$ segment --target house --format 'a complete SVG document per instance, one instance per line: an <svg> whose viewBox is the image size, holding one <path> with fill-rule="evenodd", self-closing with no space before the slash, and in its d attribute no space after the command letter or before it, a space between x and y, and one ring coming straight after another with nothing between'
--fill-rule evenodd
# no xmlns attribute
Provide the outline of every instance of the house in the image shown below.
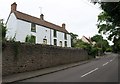
<svg viewBox="0 0 120 84"><path fill-rule="evenodd" d="M94 46L96 43L97 42L93 42L90 37L88 38L84 36L80 39L84 42L90 44Z"/></svg>
<svg viewBox="0 0 120 84"><path fill-rule="evenodd" d="M41 13L40 18L35 17L21 12L19 11L17 11L17 4L14 2L15 3L11 4L11 11L8 18L6 23L7 29L6 36L7 40L10 40L11 38L15 38L15 41L25 42L27 36L33 35L32 36L34 37L36 45L37 44L43 44L59 46L64 47L71 47L71 37L69 33L66 29L66 26L63 22L62 26L59 26L44 20L44 15L42 14Z"/></svg>

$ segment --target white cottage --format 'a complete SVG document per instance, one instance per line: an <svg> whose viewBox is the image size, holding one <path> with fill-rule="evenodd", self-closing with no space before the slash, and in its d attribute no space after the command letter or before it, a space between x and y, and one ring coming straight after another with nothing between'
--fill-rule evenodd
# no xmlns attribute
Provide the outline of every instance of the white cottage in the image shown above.
<svg viewBox="0 0 120 84"><path fill-rule="evenodd" d="M65 28L65 24L62 24L62 27L59 26L44 20L44 15L42 14L41 13L40 18L35 17L21 12L17 11L17 4L15 3L14 2L11 6L11 13L10 13L6 23L7 29L6 37L9 41L11 38L15 38L15 41L25 42L26 37L29 35L31 35L35 37L35 43L38 44L42 44L53 45L65 47L71 47L71 37L67 30Z"/></svg>

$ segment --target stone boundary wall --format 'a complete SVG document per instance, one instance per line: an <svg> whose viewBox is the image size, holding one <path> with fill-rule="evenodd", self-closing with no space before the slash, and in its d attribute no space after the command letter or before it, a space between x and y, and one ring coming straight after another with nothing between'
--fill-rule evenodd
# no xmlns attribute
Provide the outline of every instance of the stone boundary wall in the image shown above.
<svg viewBox="0 0 120 84"><path fill-rule="evenodd" d="M6 42L5 44L4 42L2 49L3 49L2 54L2 75L4 76L13 74L23 72L37 70L50 67L56 66L64 64L77 62L86 60L88 59L88 55L86 51L82 49L69 48L65 48L53 46L44 45L36 44L27 44L15 42Z"/></svg>

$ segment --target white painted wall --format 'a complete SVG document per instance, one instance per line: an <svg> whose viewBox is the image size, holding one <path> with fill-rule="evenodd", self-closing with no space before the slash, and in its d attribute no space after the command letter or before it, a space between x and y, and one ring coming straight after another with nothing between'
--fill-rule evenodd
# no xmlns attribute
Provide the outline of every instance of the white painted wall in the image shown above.
<svg viewBox="0 0 120 84"><path fill-rule="evenodd" d="M47 39L47 44L50 45L50 29L43 26L36 25L36 31L37 29L36 34L36 39L37 37L36 42L36 43L41 44L43 44L43 39Z"/></svg>
<svg viewBox="0 0 120 84"><path fill-rule="evenodd" d="M36 36L36 43L41 44L43 44L43 39L47 39L47 44L50 45L54 45L54 39L57 39L57 46L60 46L60 41L62 41L62 47L66 46L65 45L65 41L67 41L67 47L71 47L71 37L68 33L67 35L67 39L68 40L64 39L64 33L59 31L57 31L57 37L53 37L55 36L53 34L54 30L43 26L37 25L36 26L36 32L31 32L31 23L29 22L17 19L16 18L14 14L12 13L10 16L10 17L7 24L7 31L8 29L6 36L8 38L12 38L16 35L15 39L16 41L25 42L26 36L28 35L32 35Z"/></svg>
<svg viewBox="0 0 120 84"><path fill-rule="evenodd" d="M71 35L67 34L67 44L68 46L66 47L71 47Z"/></svg>
<svg viewBox="0 0 120 84"><path fill-rule="evenodd" d="M17 29L17 19L14 13L11 13L10 18L9 16L8 21L6 25L7 26L6 39L8 40L12 39L15 35L15 33Z"/></svg>
<svg viewBox="0 0 120 84"><path fill-rule="evenodd" d="M16 41L25 42L26 37L27 35L31 35L31 23L25 21L19 20L17 20L17 30L16 34L17 32L16 37Z"/></svg>
<svg viewBox="0 0 120 84"><path fill-rule="evenodd" d="M64 47L64 33L57 31L57 39L58 37L57 42L57 46L60 46L60 41L62 41L62 47Z"/></svg>

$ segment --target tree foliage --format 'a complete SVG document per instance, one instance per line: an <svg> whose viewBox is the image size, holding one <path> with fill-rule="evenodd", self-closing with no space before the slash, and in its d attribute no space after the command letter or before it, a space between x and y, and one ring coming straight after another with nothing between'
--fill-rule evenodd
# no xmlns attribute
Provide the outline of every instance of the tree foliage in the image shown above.
<svg viewBox="0 0 120 84"><path fill-rule="evenodd" d="M0 23L0 41L5 40L6 31L6 27L3 22L2 20Z"/></svg>
<svg viewBox="0 0 120 84"><path fill-rule="evenodd" d="M71 46L74 47L75 47L75 46L77 39L78 35L73 33L70 33L71 37Z"/></svg>
<svg viewBox="0 0 120 84"><path fill-rule="evenodd" d="M80 39L77 39L77 40L74 47L76 48L80 48L84 49L88 52L88 56L89 55L95 58L95 57L97 54L97 48L92 46L92 45L84 42Z"/></svg>
<svg viewBox="0 0 120 84"><path fill-rule="evenodd" d="M101 41L102 39L103 41L103 37L100 35L96 35L92 37L91 40L97 42Z"/></svg>
<svg viewBox="0 0 120 84"><path fill-rule="evenodd" d="M107 40L103 39L102 35L96 35L92 37L91 40L96 42L96 45L95 45L98 49L99 51L100 49L103 54L108 48L110 48L109 44Z"/></svg>
<svg viewBox="0 0 120 84"><path fill-rule="evenodd" d="M113 41L114 45L115 52L116 51L120 51L120 2L111 2L113 3L107 2L100 2L102 3L98 3L100 4L103 11L103 12L99 14L98 19L98 25L99 33L107 34L108 35L108 39Z"/></svg>

